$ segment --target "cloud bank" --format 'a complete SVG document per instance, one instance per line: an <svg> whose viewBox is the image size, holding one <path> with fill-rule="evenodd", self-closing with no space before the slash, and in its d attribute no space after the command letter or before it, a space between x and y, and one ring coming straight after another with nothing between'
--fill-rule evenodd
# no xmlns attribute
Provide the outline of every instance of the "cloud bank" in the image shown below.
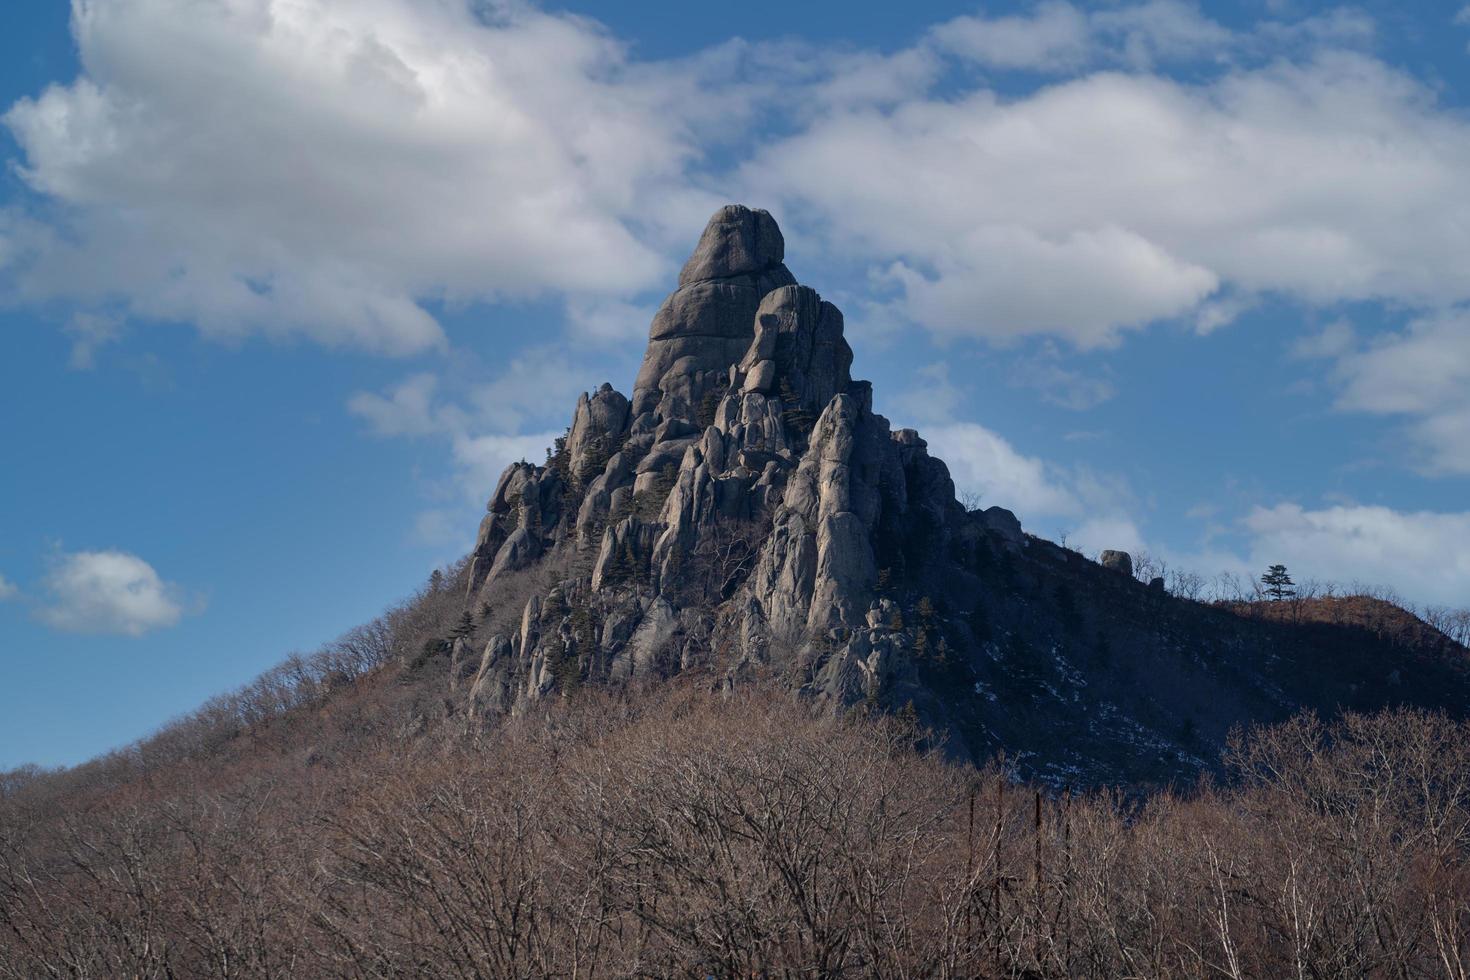
<svg viewBox="0 0 1470 980"><path fill-rule="evenodd" d="M889 293L886 315L945 335L1003 340L1044 333L1086 348L1116 344L1125 332L1162 319L1193 317L1213 329L1260 293L1283 294L1312 304L1376 298L1428 309L1470 300L1470 272L1460 260L1470 219L1470 126L1418 81L1363 52L1373 24L1350 12L1229 30L1187 3L1153 0L1094 11L1050 1L1012 18L961 17L935 26L912 46L892 52L738 40L676 60L641 61L595 21L518 4L451 0L73 0L82 76L13 105L3 117L25 154L18 167L36 200L0 216L0 278L12 299L89 303L102 326L120 316L189 322L222 339L264 334L403 354L444 344L433 302L550 294L568 298L573 320L595 334L622 335L630 296L663 280L687 246L688 228L728 195L783 209L828 251L865 267ZM993 70L1040 73L1023 95L1004 95L986 80ZM110 335L78 328L79 363ZM1167 66L1188 60L1191 81L1169 75Z"/></svg>

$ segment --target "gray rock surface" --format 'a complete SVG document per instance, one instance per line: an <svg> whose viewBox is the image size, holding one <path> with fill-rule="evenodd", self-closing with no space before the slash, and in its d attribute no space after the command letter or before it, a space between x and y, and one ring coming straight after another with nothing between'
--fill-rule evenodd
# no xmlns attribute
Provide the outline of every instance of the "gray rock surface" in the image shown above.
<svg viewBox="0 0 1470 980"><path fill-rule="evenodd" d="M704 280L760 273L782 265L784 258L784 236L768 211L731 204L723 206L711 217L693 253L682 269L679 279L680 287Z"/></svg>
<svg viewBox="0 0 1470 980"><path fill-rule="evenodd" d="M568 471L576 481L585 483L601 474L609 457L619 450L630 423L630 403L626 397L612 388L611 384L605 384L589 397L585 394L579 398L565 448L569 458Z"/></svg>
<svg viewBox="0 0 1470 980"><path fill-rule="evenodd" d="M633 389L632 410L635 417L651 411L657 418L694 418L709 393L728 383L728 370L746 351L754 334L754 317L763 297L772 289L796 282L782 262L785 247L778 228L768 213L733 205L721 208L711 219L680 277L680 286L662 303L651 324L648 346Z"/></svg>

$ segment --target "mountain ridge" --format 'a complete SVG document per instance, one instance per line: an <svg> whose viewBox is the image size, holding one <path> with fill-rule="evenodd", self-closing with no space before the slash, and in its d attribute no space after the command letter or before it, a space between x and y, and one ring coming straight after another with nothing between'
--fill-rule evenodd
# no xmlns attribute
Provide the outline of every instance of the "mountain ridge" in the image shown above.
<svg viewBox="0 0 1470 980"><path fill-rule="evenodd" d="M768 212L729 204L714 213L670 294L655 313L631 398L607 384L580 397L566 435L544 465L512 464L492 494L470 560L466 599L483 612L505 602L496 587L517 573L541 568L566 572L484 642L455 639L451 658L464 681L472 718L522 713L534 702L588 683L615 685L703 670L725 688L758 671L782 671L796 696L836 713L859 706L915 713L953 757L977 762L1004 750L1035 778L1061 783L1186 779L1211 765L1233 727L1311 710L1372 709L1405 702L1463 713L1470 694L1463 648L1403 665L1375 663L1370 653L1333 655L1332 641L1288 625L1189 602L1133 580L1127 554L1108 552L1100 565L1024 532L1012 511L969 511L958 502L948 470L914 429L896 429L872 408L872 385L852 377L841 311L790 274L780 229Z"/></svg>

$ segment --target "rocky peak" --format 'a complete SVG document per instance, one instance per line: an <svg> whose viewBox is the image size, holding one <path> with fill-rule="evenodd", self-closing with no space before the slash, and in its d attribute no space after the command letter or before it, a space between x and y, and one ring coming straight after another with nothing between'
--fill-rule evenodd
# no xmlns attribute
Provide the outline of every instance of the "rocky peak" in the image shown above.
<svg viewBox="0 0 1470 980"><path fill-rule="evenodd" d="M493 499L476 551L472 589L485 601L501 578L560 548L585 555L586 582L560 593L579 596L611 618L594 647L581 651L588 675L627 679L655 664L683 663L709 654L694 643L726 642L744 663L769 659L772 641L805 650L824 665L812 693L844 704L865 695L879 673L867 659L881 655L890 673L902 638L869 635L881 570L907 567L899 547L912 521L966 520L942 462L927 457L922 440L908 430L893 435L886 420L872 412L871 386L850 377L852 359L841 312L785 269L782 233L768 213L731 204L713 215L674 290L657 311L631 402L607 385L579 399L567 436L547 467L513 466ZM521 684L510 703L539 696L546 686L545 642L563 651L578 642L566 630L552 640L535 639L525 630L494 645L499 691ZM836 646L810 644L828 633L842 636ZM514 684L504 672L526 675Z"/></svg>
<svg viewBox="0 0 1470 980"><path fill-rule="evenodd" d="M770 214L731 204L713 215L680 277L679 287L665 299L653 318L647 349L634 386L632 409L635 419L647 413L658 420L672 418L695 419L706 405L706 400L728 383L728 369L743 357L754 335L754 317L763 297L773 289L796 282L783 263L784 241Z"/></svg>
<svg viewBox="0 0 1470 980"><path fill-rule="evenodd" d="M851 381L849 373L853 354L843 335L842 312L809 287L794 285L778 287L765 295L755 314L753 342L738 366L745 376L743 391L779 395L791 408L815 417L835 395L846 391Z"/></svg>
<svg viewBox="0 0 1470 980"><path fill-rule="evenodd" d="M784 258L784 238L774 219L767 211L733 204L724 206L711 217L693 253L684 266L679 277L679 286L683 287L699 281L757 274L781 268Z"/></svg>
<svg viewBox="0 0 1470 980"><path fill-rule="evenodd" d="M897 429L874 411L870 384L853 378L841 312L785 269L782 236L768 213L731 205L714 214L674 290L657 311L631 400L606 385L579 398L566 436L544 466L518 462L507 470L491 498L473 556L469 598L473 610L500 609L469 693L471 715L514 712L583 683L626 684L696 670L723 684L769 666L805 700L837 710L860 703L879 709L912 710L959 756L980 757L1003 747L1041 776L1067 782L1123 772L1168 777L1198 770L1203 738L1223 739L1230 726L1311 701L1311 647L1178 600L1133 580L1127 554L1107 552L1099 564L1023 533L1015 514L998 507L969 511L958 503L948 469L913 429ZM1326 707L1363 694L1360 678L1323 694ZM1428 678L1419 689L1452 688L1458 681ZM1381 669L1370 657L1356 676Z"/></svg>

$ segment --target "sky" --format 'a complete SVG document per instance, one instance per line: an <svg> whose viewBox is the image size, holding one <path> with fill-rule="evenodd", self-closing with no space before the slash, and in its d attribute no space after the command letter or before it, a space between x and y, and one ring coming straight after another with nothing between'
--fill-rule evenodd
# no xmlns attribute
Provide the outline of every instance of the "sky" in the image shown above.
<svg viewBox="0 0 1470 980"><path fill-rule="evenodd" d="M1014 509L1028 530L1083 550L1144 550L1176 568L1251 576L1280 561L1302 579L1389 585L1415 604L1470 606L1470 7L1378 2L1343 7L1286 0L884 4L750 0L740 10L665 0L540 5L489 0L72 0L10 0L0 19L0 766L72 764L134 739L297 651L309 651L416 589L434 567L467 552L498 472L519 457L536 460L569 422L577 395L606 381L629 392L651 317L712 211L730 200L770 209L786 233L788 267L845 311L856 376L874 381L876 407L897 426L917 426L969 498Z"/></svg>

